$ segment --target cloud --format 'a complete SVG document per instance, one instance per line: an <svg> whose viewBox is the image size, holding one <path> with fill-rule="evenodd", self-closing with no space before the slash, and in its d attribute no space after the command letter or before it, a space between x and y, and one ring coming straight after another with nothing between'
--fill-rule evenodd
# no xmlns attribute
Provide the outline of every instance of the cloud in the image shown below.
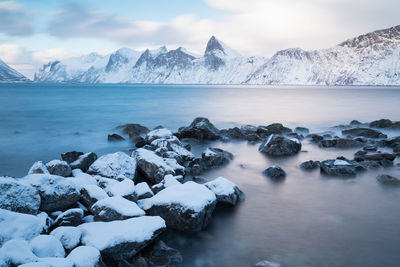
<svg viewBox="0 0 400 267"><path fill-rule="evenodd" d="M34 17L33 12L26 10L22 5L15 1L0 1L0 32L4 33L8 35L17 36L33 34L34 30L32 25L32 21Z"/></svg>

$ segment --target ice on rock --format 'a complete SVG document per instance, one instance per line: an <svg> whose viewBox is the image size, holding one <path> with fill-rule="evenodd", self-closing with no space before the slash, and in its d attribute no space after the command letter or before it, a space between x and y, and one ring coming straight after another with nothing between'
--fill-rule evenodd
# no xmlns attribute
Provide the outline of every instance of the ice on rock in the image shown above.
<svg viewBox="0 0 400 267"><path fill-rule="evenodd" d="M128 200L120 196L115 196L100 200L94 204L91 208L92 211L95 216L95 220L106 221L120 220L129 218L133 217L144 216L145 212L141 209L140 209L136 203Z"/></svg>
<svg viewBox="0 0 400 267"><path fill-rule="evenodd" d="M95 161L88 169L88 173L95 174L110 178L116 178L121 174L128 178L133 180L135 178L136 166L136 160L133 158L122 152L117 152L115 153L109 154L102 156Z"/></svg>
<svg viewBox="0 0 400 267"><path fill-rule="evenodd" d="M50 234L58 239L66 250L71 250L77 246L80 243L82 232L79 228L71 226L62 226L53 230Z"/></svg>
<svg viewBox="0 0 400 267"><path fill-rule="evenodd" d="M101 261L101 256L99 251L97 248L90 246L80 246L71 251L71 252L67 257L74 265L76 267L89 267L98 266Z"/></svg>
<svg viewBox="0 0 400 267"><path fill-rule="evenodd" d="M13 266L37 261L37 257L32 253L32 250L27 241L20 239L13 239L8 241L1 247L0 252L0 266Z"/></svg>
<svg viewBox="0 0 400 267"><path fill-rule="evenodd" d="M55 237L51 235L39 235L32 240L30 241L30 245L34 254L38 257L44 258L45 257L59 257L63 258L65 255L65 251L60 241Z"/></svg>

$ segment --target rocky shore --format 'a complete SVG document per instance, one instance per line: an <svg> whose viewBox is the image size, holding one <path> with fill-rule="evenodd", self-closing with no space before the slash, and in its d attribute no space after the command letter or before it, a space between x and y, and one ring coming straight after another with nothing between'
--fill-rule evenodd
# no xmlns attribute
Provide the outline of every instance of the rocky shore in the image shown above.
<svg viewBox="0 0 400 267"><path fill-rule="evenodd" d="M216 147L208 147L198 156L191 152L191 142L244 140L259 146L258 152L270 157L289 157L302 152L302 143L306 140L323 149L359 149L352 158L311 159L298 166L305 171L319 170L324 175L338 177L352 177L371 169L392 167L396 158L400 156L400 136L389 137L381 131L400 129L400 123L384 119L368 123L353 121L349 124L333 127L341 132L340 136L330 133L310 133L308 128L298 127L293 130L278 123L262 126L247 125L228 129L217 129L207 118L197 118L188 126L179 128L175 133L161 126L151 130L139 124L128 124L117 127L107 138L111 143L129 139L134 147L130 154L119 152L99 156L92 152L87 153L75 151L63 153L60 158L46 163L35 162L25 176L20 178L0 177L0 266L174 266L183 263L183 258L179 251L168 246L162 239L163 232L176 232L193 233L203 231L209 224L218 205L237 206L244 198L244 193L227 177L216 177L212 179L205 179L198 176L209 170L223 167L234 158L234 154ZM274 165L267 168L263 173L272 180L284 180L287 175L283 169ZM383 173L377 177L377 182L385 186L400 186L400 179ZM253 266L280 266L278 262L259 261Z"/></svg>

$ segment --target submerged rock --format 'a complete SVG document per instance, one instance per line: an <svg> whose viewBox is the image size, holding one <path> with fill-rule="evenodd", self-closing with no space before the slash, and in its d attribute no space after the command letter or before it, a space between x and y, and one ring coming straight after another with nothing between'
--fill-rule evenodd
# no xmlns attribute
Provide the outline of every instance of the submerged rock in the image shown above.
<svg viewBox="0 0 400 267"><path fill-rule="evenodd" d="M110 154L104 155L97 159L88 169L88 173L102 176L115 179L120 175L124 175L127 179L128 178L132 180L135 178L136 166L136 159L133 158L122 152L118 152Z"/></svg>
<svg viewBox="0 0 400 267"><path fill-rule="evenodd" d="M296 127L294 130L295 133L300 134L305 136L305 135L309 134L309 129L304 127Z"/></svg>
<svg viewBox="0 0 400 267"><path fill-rule="evenodd" d="M188 127L183 127L179 129L178 134L177 134L179 138L191 138L201 140L216 140L220 138L220 133L218 129L206 118L201 117L197 117Z"/></svg>
<svg viewBox="0 0 400 267"><path fill-rule="evenodd" d="M321 162L321 163L320 167L322 172L328 175L333 176L343 176L348 177L355 176L356 174L356 167L348 161L336 159L337 160L328 160Z"/></svg>
<svg viewBox="0 0 400 267"><path fill-rule="evenodd" d="M143 254L144 258L146 258L148 263L152 266L174 266L178 264L182 263L182 256L180 252L179 251L168 246L161 240L156 240L153 244L146 248L142 254Z"/></svg>
<svg viewBox="0 0 400 267"><path fill-rule="evenodd" d="M259 150L261 152L271 156L288 156L293 155L297 153L301 150L301 142L297 139L294 138L292 139L287 138L282 136L274 135L270 135L270 136L267 141L266 141L260 145Z"/></svg>
<svg viewBox="0 0 400 267"><path fill-rule="evenodd" d="M46 164L46 166L50 174L60 176L66 177L70 177L72 174L72 170L69 164L65 161L56 160L52 160Z"/></svg>
<svg viewBox="0 0 400 267"><path fill-rule="evenodd" d="M384 174L377 176L376 178L378 182L385 185L400 186L400 179L396 177L390 175Z"/></svg>
<svg viewBox="0 0 400 267"><path fill-rule="evenodd" d="M273 166L272 166L263 171L263 174L271 178L276 179L281 179L287 176L286 175L285 171L280 167L275 165Z"/></svg>
<svg viewBox="0 0 400 267"><path fill-rule="evenodd" d="M242 191L240 190L236 184L227 179L223 177L219 177L209 182L203 184L215 194L217 199L217 203L224 204L229 204L234 206L242 199L244 195Z"/></svg>
<svg viewBox="0 0 400 267"><path fill-rule="evenodd" d="M124 141L125 139L125 138L118 134L114 133L113 134L109 134L107 139L108 139L109 142L111 142Z"/></svg>
<svg viewBox="0 0 400 267"><path fill-rule="evenodd" d="M63 154L61 154L61 156L62 160L68 162L66 163L71 163L78 159L79 157L80 156L84 154L83 152L73 151L69 152L67 152Z"/></svg>
<svg viewBox="0 0 400 267"><path fill-rule="evenodd" d="M343 136L344 135L357 136L361 136L369 138L386 138L387 136L379 131L373 129L367 128L353 128L351 129L347 129L342 131Z"/></svg>
<svg viewBox="0 0 400 267"><path fill-rule="evenodd" d="M320 167L320 162L318 161L308 160L310 161L306 161L300 164L300 168L306 170L310 170L315 169Z"/></svg>

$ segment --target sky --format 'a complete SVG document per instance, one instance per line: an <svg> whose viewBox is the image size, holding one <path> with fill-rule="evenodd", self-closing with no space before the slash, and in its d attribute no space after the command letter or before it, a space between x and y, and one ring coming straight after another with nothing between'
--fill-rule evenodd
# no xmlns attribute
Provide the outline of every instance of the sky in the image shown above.
<svg viewBox="0 0 400 267"><path fill-rule="evenodd" d="M203 53L208 39L213 35L243 55L250 55L270 57L279 50L296 47L308 50L328 48L350 38L372 31L395 26L400 24L400 0L394 0L172 0L117 0L113 1L99 0L57 0L0 0L0 59L30 78L44 64L53 61L95 52L105 55L123 47L127 47L141 51L166 45L169 50L182 46L195 53Z"/></svg>

